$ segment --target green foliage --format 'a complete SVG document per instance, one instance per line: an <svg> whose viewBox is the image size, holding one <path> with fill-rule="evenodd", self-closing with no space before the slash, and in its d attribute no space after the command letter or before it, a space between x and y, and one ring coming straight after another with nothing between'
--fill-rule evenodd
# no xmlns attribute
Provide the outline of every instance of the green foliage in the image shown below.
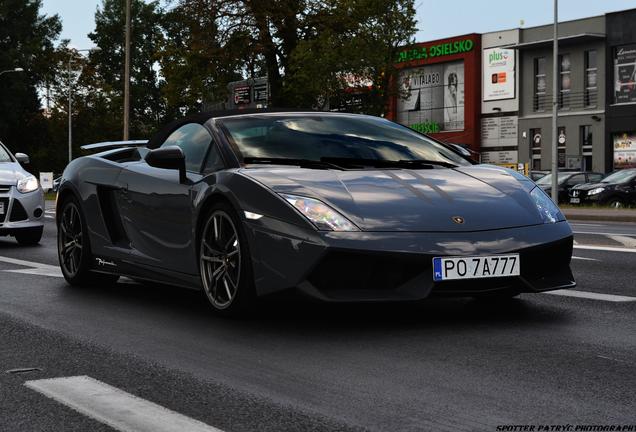
<svg viewBox="0 0 636 432"><path fill-rule="evenodd" d="M36 153L47 145L47 125L42 115L37 90L53 73L48 61L54 50L53 42L62 29L58 16L46 17L39 14L41 0L0 0L0 71L8 70L20 67L26 71L19 73L8 73L0 75L0 139L13 151Z"/></svg>
<svg viewBox="0 0 636 432"><path fill-rule="evenodd" d="M384 114L390 95L389 77L398 46L410 43L415 32L414 0L163 0L132 0L131 138L149 138L158 127L170 120L201 109L206 103L221 103L227 100L227 83L246 78L269 77L272 106L331 109L338 103L357 111L378 115ZM67 162L68 122L68 91L71 84L73 99L73 154L80 155L79 145L121 138L123 126L124 29L125 15L123 0L103 0L95 15L95 30L88 35L99 49L84 56L69 47L69 41L62 41L56 49L53 44L61 29L60 18L39 15L42 0L0 0L0 70L24 67L27 73L0 75L0 138L14 150L30 152L35 165L42 170L61 171ZM362 101L357 106L347 105L346 101L353 98ZM48 108L44 113L41 104Z"/></svg>

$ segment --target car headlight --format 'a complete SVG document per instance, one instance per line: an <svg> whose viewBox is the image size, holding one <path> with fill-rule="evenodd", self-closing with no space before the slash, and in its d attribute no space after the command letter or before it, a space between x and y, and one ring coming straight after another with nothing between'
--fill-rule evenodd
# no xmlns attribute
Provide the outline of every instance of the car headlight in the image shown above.
<svg viewBox="0 0 636 432"><path fill-rule="evenodd" d="M599 188L595 188L589 191L587 195L595 195L600 193L604 191L606 189L603 187L597 187Z"/></svg>
<svg viewBox="0 0 636 432"><path fill-rule="evenodd" d="M17 181L17 190L22 193L26 193L31 192L37 190L39 186L39 181L33 176L31 175Z"/></svg>
<svg viewBox="0 0 636 432"><path fill-rule="evenodd" d="M534 201L536 206L544 223L553 223L565 219L557 206L547 194L539 187L535 187L530 193L530 195Z"/></svg>
<svg viewBox="0 0 636 432"><path fill-rule="evenodd" d="M345 217L319 200L311 198L300 196L285 194L280 195L297 210L301 213L320 230L339 231L360 231L357 227Z"/></svg>

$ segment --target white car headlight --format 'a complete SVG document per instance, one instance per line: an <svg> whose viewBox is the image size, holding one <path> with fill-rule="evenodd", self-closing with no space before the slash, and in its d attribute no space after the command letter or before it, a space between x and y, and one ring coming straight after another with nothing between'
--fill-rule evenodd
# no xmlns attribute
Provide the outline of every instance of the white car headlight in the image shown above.
<svg viewBox="0 0 636 432"><path fill-rule="evenodd" d="M17 181L17 190L22 193L32 192L38 189L39 185L38 179L31 175Z"/></svg>
<svg viewBox="0 0 636 432"><path fill-rule="evenodd" d="M606 189L603 187L598 187L593 189L588 192L588 196L591 195L595 195L600 193L604 191Z"/></svg>
<svg viewBox="0 0 636 432"><path fill-rule="evenodd" d="M357 227L345 217L336 211L320 201L316 199L300 196L285 194L280 195L301 213L319 229L333 231L360 231Z"/></svg>
<svg viewBox="0 0 636 432"><path fill-rule="evenodd" d="M534 201L537 208L544 223L554 223L565 219L557 206L547 194L539 187L535 187L530 193L530 195Z"/></svg>

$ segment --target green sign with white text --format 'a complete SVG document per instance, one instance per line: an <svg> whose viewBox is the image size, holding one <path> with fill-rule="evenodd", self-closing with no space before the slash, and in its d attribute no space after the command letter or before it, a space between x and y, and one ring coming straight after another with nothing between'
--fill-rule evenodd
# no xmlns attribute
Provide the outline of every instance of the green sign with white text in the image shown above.
<svg viewBox="0 0 636 432"><path fill-rule="evenodd" d="M463 40L445 43L436 45L416 47L404 50L399 53L396 59L396 63L401 63L416 60L421 60L431 58L440 57L469 52L474 48L474 42L470 39L466 39Z"/></svg>

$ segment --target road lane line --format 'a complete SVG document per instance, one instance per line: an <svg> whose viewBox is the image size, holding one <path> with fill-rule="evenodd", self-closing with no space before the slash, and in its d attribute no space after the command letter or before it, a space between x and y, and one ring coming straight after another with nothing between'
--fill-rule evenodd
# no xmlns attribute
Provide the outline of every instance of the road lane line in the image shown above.
<svg viewBox="0 0 636 432"><path fill-rule="evenodd" d="M0 262L17 265L29 268L25 269L17 269L1 270L4 272L39 275L54 277L63 277L60 267L51 265L39 263L17 259L8 257L0 256Z"/></svg>
<svg viewBox="0 0 636 432"><path fill-rule="evenodd" d="M608 239L609 238L614 241L621 244L626 247L632 248L636 248L636 238L630 236L618 234L614 234L612 235L608 235Z"/></svg>
<svg viewBox="0 0 636 432"><path fill-rule="evenodd" d="M199 432L221 432L221 430L208 425L202 422L188 417L104 383L87 376L75 376L58 378L26 381L24 385L87 416L122 432L174 432L178 431Z"/></svg>
<svg viewBox="0 0 636 432"><path fill-rule="evenodd" d="M636 237L636 234L626 233L615 233L603 232L581 231L573 231L574 234L585 234L592 235L613 236L623 236L628 237L632 240L634 240L633 237Z"/></svg>
<svg viewBox="0 0 636 432"><path fill-rule="evenodd" d="M615 247L595 246L577 244L573 246L574 249L591 250L602 251L619 252L636 253L636 249Z"/></svg>
<svg viewBox="0 0 636 432"><path fill-rule="evenodd" d="M572 256L572 259L580 260L591 261L601 261L598 259L583 257Z"/></svg>
<svg viewBox="0 0 636 432"><path fill-rule="evenodd" d="M623 296L591 292L580 291L572 290L556 290L543 293L545 294L556 295L570 297L583 298L588 299L605 301L612 302L632 302L636 301L636 297Z"/></svg>

